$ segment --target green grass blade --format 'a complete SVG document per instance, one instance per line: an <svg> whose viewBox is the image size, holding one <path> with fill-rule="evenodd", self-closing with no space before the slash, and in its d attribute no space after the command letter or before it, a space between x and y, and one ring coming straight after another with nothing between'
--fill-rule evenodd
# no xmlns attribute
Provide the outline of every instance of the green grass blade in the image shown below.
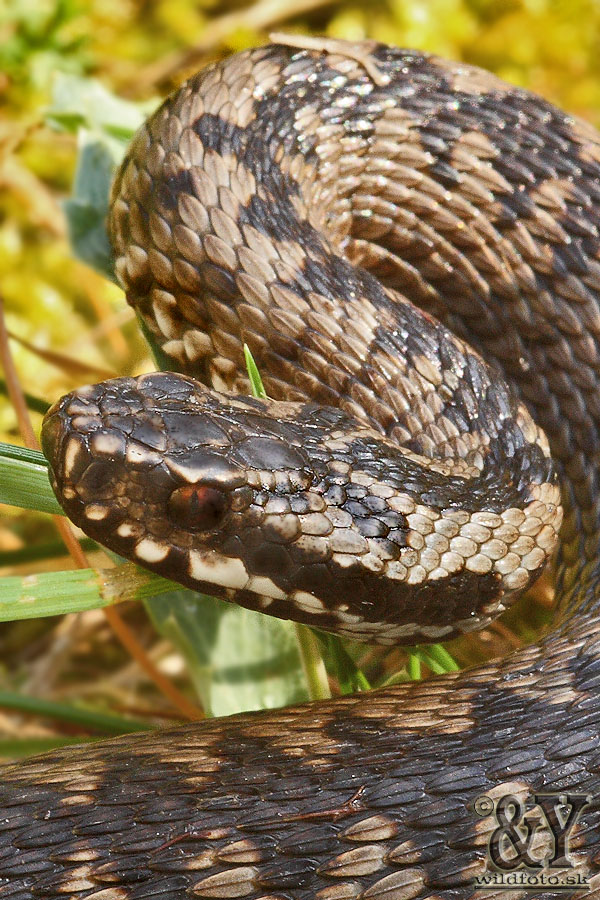
<svg viewBox="0 0 600 900"><path fill-rule="evenodd" d="M331 694L324 663L319 651L316 635L310 627L296 623L295 630L297 639L310 699L312 700L329 699Z"/></svg>
<svg viewBox="0 0 600 900"><path fill-rule="evenodd" d="M48 468L48 461L41 451L34 450L16 445L0 442L0 457L17 461L34 466Z"/></svg>
<svg viewBox="0 0 600 900"><path fill-rule="evenodd" d="M0 444L0 503L43 512L62 515L63 512L54 495L48 477L48 466L42 454L5 444Z"/></svg>
<svg viewBox="0 0 600 900"><path fill-rule="evenodd" d="M314 632L325 649L327 668L338 681L340 692L343 696L360 691L367 691L371 689L371 685L363 672L356 664L346 649L342 640L339 636L323 632Z"/></svg>
<svg viewBox="0 0 600 900"><path fill-rule="evenodd" d="M459 671L460 668L448 651L441 644L433 644L429 645L419 645L409 648L405 648L409 656L407 668L410 679L414 680L418 680L422 677L421 672L421 665L424 664L435 674L443 674L448 672Z"/></svg>
<svg viewBox="0 0 600 900"><path fill-rule="evenodd" d="M437 673L459 671L460 667L456 662L448 651L441 644L433 644L431 645L422 646L419 648L426 658L427 664ZM433 669L434 662L439 669Z"/></svg>
<svg viewBox="0 0 600 900"><path fill-rule="evenodd" d="M267 399L267 395L257 366L250 350L247 344L244 344L244 354L248 375L250 382L253 396L257 398Z"/></svg>
<svg viewBox="0 0 600 900"><path fill-rule="evenodd" d="M407 668L409 677L412 680L421 680L421 660L419 654L413 651L409 652Z"/></svg>
<svg viewBox="0 0 600 900"><path fill-rule="evenodd" d="M164 593L173 589L173 583L156 575L146 572L129 563L112 569L84 569L36 574L23 577L17 576L6 576L0 580L0 621L9 621L50 616L101 608L127 600L138 600Z"/></svg>
<svg viewBox="0 0 600 900"><path fill-rule="evenodd" d="M13 692L0 691L0 708L14 710L80 726L86 730L108 734L122 734L138 731L150 730L154 726L135 719L131 719L97 711L90 709L28 696Z"/></svg>

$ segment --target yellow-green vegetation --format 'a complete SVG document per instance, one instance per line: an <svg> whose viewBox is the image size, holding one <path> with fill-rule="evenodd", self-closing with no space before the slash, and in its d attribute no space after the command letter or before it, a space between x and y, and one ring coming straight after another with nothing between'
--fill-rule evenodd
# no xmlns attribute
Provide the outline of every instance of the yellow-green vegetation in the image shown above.
<svg viewBox="0 0 600 900"><path fill-rule="evenodd" d="M370 3L317 0L262 0L225 3L209 0L0 0L0 284L14 355L36 430L45 404L76 385L117 374L139 373L155 366L119 287L75 257L69 238L79 242L78 224L85 223L85 239L94 245L77 248L108 274L101 215L90 239L90 217L98 213L95 192L104 193L111 166L146 109L193 70L224 54L264 42L270 30L289 30L357 40L370 38L427 50L489 68L507 80L540 93L570 111L600 126L600 3L596 0L374 0ZM175 607L164 596L149 609L153 624L176 645L188 663L194 687L207 706L232 712L248 684L241 661L236 668L236 701L225 673L241 655L240 647L217 638L223 613L209 606L201 629L187 591ZM39 511L0 506L0 574L14 578L70 566L59 550L49 515L55 506L46 486L29 504ZM55 683L58 699L75 696L69 687L78 665L69 665L66 679L27 676L30 646L49 654L46 675L54 663L51 631L20 623L0 627L0 688L44 689ZM240 630L274 659L276 642L290 674L285 685L267 678L243 702L248 705L288 702L305 696L296 676L300 662L286 632L262 630L265 626L239 618ZM339 656L326 644L331 674L341 690L367 685L353 663L368 667L368 680L383 683L399 665L399 656L377 657L368 650ZM460 663L475 661L489 649L501 652L531 631L543 615L542 604L455 651ZM15 415L0 384L0 441L20 445ZM127 666L116 651L104 652L97 618L82 637L110 669ZM32 476L31 491L44 472L22 473L17 458L4 467L5 482L23 495ZM422 661L433 671L453 667L443 651L417 650L408 671L416 676ZM118 680L98 691L100 705L135 706L129 684L125 692ZM69 610L94 606L87 594L77 601L77 586L84 573L68 581ZM55 611L60 586L53 583L48 610ZM186 675L170 661L164 666L189 686ZM46 739L45 731L33 733L31 747ZM208 676L217 670L216 689L207 690ZM10 581L10 589L19 599L22 582ZM93 562L101 571L107 562L99 553ZM68 199L74 181L79 180L76 200ZM81 148L89 154L83 176ZM146 645L157 649L152 631ZM134 625L144 615L133 611ZM4 726L0 696L0 733Z"/></svg>

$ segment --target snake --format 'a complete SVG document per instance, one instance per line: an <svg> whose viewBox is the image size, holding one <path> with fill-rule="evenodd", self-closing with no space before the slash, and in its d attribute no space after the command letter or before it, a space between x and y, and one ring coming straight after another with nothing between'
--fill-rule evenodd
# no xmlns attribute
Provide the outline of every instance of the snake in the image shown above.
<svg viewBox="0 0 600 900"><path fill-rule="evenodd" d="M251 713L53 751L0 769L0 899L91 898L98 900L193 897L262 900L448 900L529 896L532 870L547 876L538 897L600 897L600 492L600 136L590 125L479 68L381 44L275 34L270 44L217 61L186 81L139 129L113 182L109 220L116 272L143 326L167 362L167 370L85 386L56 402L44 419L42 438L56 495L72 522L116 553L197 591L355 639L383 644L435 642L488 625L524 591L551 560L557 589L554 622L536 643L474 668L292 708ZM569 810L569 847L552 836L540 817L551 797ZM268 398L250 397L244 369L244 343L251 347ZM494 835L507 871L489 865Z"/></svg>

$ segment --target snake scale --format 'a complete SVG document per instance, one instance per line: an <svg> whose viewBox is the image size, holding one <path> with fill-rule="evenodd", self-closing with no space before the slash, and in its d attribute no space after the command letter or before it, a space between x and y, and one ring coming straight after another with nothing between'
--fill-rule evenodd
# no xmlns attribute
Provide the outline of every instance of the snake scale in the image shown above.
<svg viewBox="0 0 600 900"><path fill-rule="evenodd" d="M476 68L382 45L275 36L275 43L214 64L183 85L138 132L114 183L110 221L117 271L130 301L176 370L85 387L58 402L44 420L43 439L58 497L71 518L93 537L143 565L231 600L351 636L386 643L435 640L488 623L529 584L552 554L564 509L557 563L557 613L553 630L535 645L475 669L315 705L237 717L59 751L0 770L0 898L246 898L342 900L527 896L528 887L478 890L495 819L475 815L477 797L530 799L537 791L591 795L572 830L566 874L585 879L564 892L551 881L538 897L600 896L600 504L597 480L600 444L600 137L590 126ZM272 402L244 397L242 342L250 344ZM537 858L553 853L542 828Z"/></svg>

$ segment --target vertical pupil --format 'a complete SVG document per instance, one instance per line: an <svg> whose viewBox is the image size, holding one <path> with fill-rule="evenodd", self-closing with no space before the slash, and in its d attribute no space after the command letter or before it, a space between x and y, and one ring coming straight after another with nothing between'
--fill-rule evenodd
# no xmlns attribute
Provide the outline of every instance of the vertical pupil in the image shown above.
<svg viewBox="0 0 600 900"><path fill-rule="evenodd" d="M216 526L225 510L225 494L217 488L199 485L187 485L174 491L171 496L168 504L169 514L173 522L183 528L191 530L206 530Z"/></svg>

